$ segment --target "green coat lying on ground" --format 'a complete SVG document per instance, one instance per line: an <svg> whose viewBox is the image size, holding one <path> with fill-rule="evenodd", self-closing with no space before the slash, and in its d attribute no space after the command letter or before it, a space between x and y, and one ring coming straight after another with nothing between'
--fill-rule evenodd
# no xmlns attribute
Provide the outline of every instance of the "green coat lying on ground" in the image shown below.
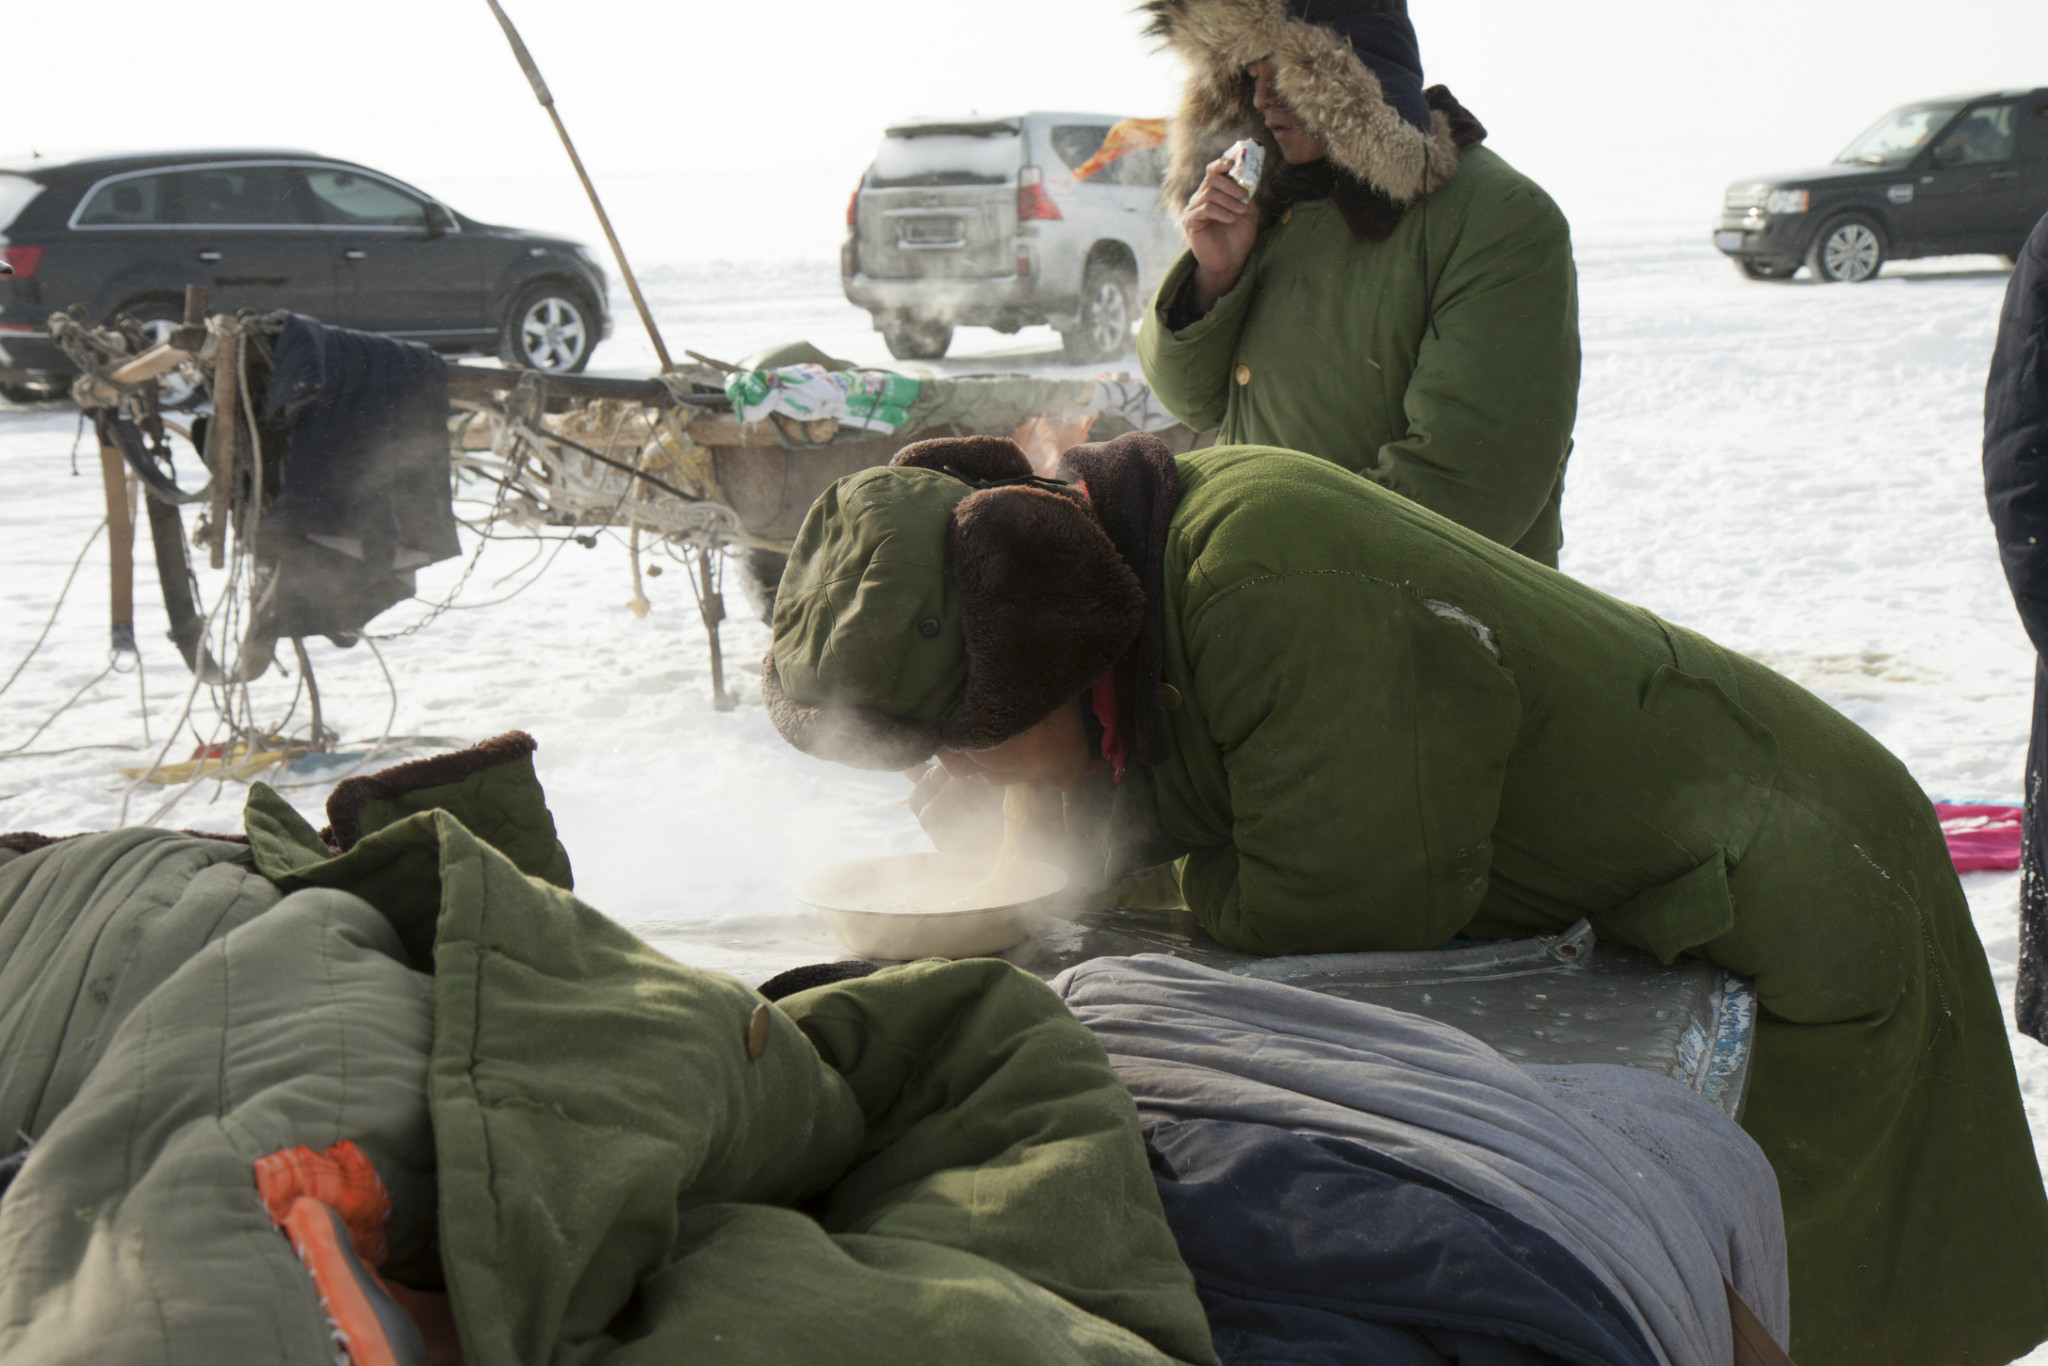
<svg viewBox="0 0 2048 1366"><path fill-rule="evenodd" d="M1152 806L1149 858L1184 851L1186 903L1224 944L1264 954L1431 948L1458 934L1484 938L1557 931L1584 914L1602 935L1660 955L1694 954L1756 979L1762 1009L1746 1123L1780 1175L1790 1252L1795 1358L1805 1366L2005 1361L2048 1335L2048 1210L1990 974L1931 806L1901 763L1843 716L1767 668L1511 553L1321 461L1279 450L1219 449L1180 458L1181 500L1165 536L1164 679L1186 701L1170 718L1175 753L1160 767L1131 770L1117 796L1126 813Z"/></svg>
<svg viewBox="0 0 2048 1366"><path fill-rule="evenodd" d="M1175 333L1164 316L1194 268L1191 254L1169 273L1143 320L1138 347L1142 370L1164 407L1195 429L1218 428L1220 444L1280 446L1321 456L1542 563L1555 566L1562 541L1561 503L1580 375L1575 272L1566 220L1543 190L1481 145L1465 150L1455 175L1420 208L1409 208L1384 241L1358 241L1329 199L1300 203L1261 231L1241 277L1206 316ZM1425 328L1425 293L1435 326Z"/></svg>
<svg viewBox="0 0 2048 1366"><path fill-rule="evenodd" d="M143 829L80 837L0 861L0 1154L35 1143L0 1205L0 1361L330 1364L335 1350L310 1281L258 1202L251 1164L279 1147L358 1142L392 1193L390 1277L428 1288L442 1280L470 1366L665 1366L676 1361L894 1363L924 1361L1140 1366L1214 1362L1204 1316L1159 1205L1131 1101L1091 1034L1035 978L999 961L917 964L800 994L772 1007L740 982L669 961L567 892L568 866L524 754L456 782L378 793L334 821L354 845L337 857L284 802L259 784L246 814L250 846Z"/></svg>

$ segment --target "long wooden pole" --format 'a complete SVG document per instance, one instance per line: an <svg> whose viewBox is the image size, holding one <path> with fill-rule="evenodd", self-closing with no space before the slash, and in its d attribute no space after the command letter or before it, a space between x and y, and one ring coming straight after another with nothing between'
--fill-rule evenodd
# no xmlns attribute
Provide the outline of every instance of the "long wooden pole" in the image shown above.
<svg viewBox="0 0 2048 1366"><path fill-rule="evenodd" d="M237 363L240 341L238 332L218 337L213 390L214 414L206 433L206 457L213 486L208 525L209 565L216 570L224 567L235 472L237 438L242 415L239 400Z"/></svg>
<svg viewBox="0 0 2048 1366"><path fill-rule="evenodd" d="M663 371L672 369L673 365L658 329L597 192L585 169L554 103L551 93L515 27L497 0L486 0L509 41L516 59L529 81L538 101L547 111L588 196L642 321L648 332Z"/></svg>
<svg viewBox="0 0 2048 1366"><path fill-rule="evenodd" d="M709 658L715 711L731 711L734 706L734 698L725 690L719 627L726 614L722 596L718 591L712 570L713 551L700 546L695 552L700 616L709 636Z"/></svg>
<svg viewBox="0 0 2048 1366"><path fill-rule="evenodd" d="M101 444L100 451L109 537L110 639L113 650L134 652L137 648L134 634L133 573L134 524L125 462L119 451L111 445Z"/></svg>

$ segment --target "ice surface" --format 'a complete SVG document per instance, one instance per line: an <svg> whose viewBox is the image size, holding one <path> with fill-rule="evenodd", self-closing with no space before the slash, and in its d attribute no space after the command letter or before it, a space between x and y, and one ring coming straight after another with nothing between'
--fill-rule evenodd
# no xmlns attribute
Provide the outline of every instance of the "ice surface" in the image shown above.
<svg viewBox="0 0 2048 1366"><path fill-rule="evenodd" d="M1867 286L1749 283L1705 243L1711 199L1692 224L1578 224L1586 372L1565 511L1567 572L1773 664L1841 709L1899 754L1934 797L2018 802L2034 660L2004 587L1983 505L1979 456L1983 380L2008 272L1987 257L1895 265ZM902 801L906 782L804 758L778 740L758 700L753 677L767 637L728 584L727 675L740 705L724 715L708 707L707 653L682 573L646 581L652 612L635 620L623 540L605 535L595 550L561 542L489 544L458 609L381 649L398 687L394 732L471 741L517 727L539 738L538 764L586 900L690 959L758 981L778 968L842 952L788 889L799 872L835 860L928 848ZM889 363L865 315L840 297L835 263L822 252L735 266L653 254L644 275L670 345L729 357L800 336L861 363ZM0 458L10 495L0 505L0 680L35 638L72 560L100 515L100 480L89 434L71 471L75 413L0 409ZM97 750L0 761L0 826L58 833L111 826L138 751ZM13 747L107 663L104 545L90 552L44 650L0 700L0 751ZM372 656L312 643L329 720L355 750L382 732L391 702ZM134 677L104 678L34 743L35 751L142 740ZM190 682L166 638L144 540L137 589L153 736L160 744ZM1031 328L1011 338L964 328L942 372L1025 369L1064 374L1054 333ZM1964 881L2009 1016L2016 950L2014 875L1975 874ZM202 783L158 819L179 826L235 829L244 789ZM608 372L650 373L651 351L617 290L615 334L596 357ZM2048 1150L2048 1047L2014 1040L2038 1149ZM317 825L331 770L286 793ZM440 598L462 573L460 560L421 573L422 598ZM272 677L256 689L259 706L281 711L292 683ZM149 819L167 794L155 788L130 799L130 819ZM421 606L406 603L376 623L388 632L420 618Z"/></svg>

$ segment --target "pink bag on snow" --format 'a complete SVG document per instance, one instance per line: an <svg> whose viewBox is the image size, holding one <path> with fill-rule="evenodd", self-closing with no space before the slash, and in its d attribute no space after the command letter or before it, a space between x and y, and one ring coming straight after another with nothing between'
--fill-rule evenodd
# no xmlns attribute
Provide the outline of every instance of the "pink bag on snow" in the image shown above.
<svg viewBox="0 0 2048 1366"><path fill-rule="evenodd" d="M1990 870L2012 870L2020 866L2023 812L2021 807L1993 805L1955 805L1936 802L1935 807L1954 865L1959 873Z"/></svg>

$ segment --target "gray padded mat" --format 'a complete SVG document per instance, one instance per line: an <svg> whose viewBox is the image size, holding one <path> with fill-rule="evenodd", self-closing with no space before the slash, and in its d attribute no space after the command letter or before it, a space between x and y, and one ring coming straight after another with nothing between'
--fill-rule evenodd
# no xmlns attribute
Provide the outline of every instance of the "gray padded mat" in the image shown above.
<svg viewBox="0 0 2048 1366"><path fill-rule="evenodd" d="M1648 954L1620 945L1599 945L1585 920L1559 935L1416 952L1362 953L1266 958L1234 953L1215 943L1186 911L1099 910L1070 922L1059 922L1002 956L1046 979L1088 958L1162 952L1234 972L1426 1016L1464 1030L1521 1064L1612 1063L1652 1070L1678 1080L1738 1119L1745 1098L1757 1006L1749 983L1699 959L1682 959L1667 967Z"/></svg>

